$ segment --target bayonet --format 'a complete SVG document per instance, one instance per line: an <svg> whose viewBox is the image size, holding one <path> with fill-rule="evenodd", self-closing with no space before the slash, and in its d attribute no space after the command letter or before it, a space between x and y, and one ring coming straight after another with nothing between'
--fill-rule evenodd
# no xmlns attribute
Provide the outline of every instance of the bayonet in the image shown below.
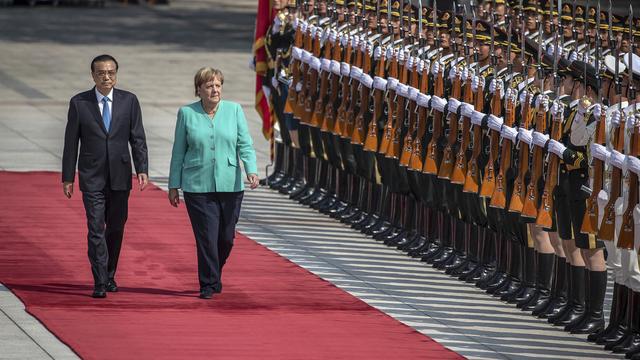
<svg viewBox="0 0 640 360"><path fill-rule="evenodd" d="M401 39L404 39L405 34L404 27L405 26L404 21L404 0L399 0L400 2L399 15L399 35Z"/></svg>
<svg viewBox="0 0 640 360"><path fill-rule="evenodd" d="M633 56L635 52L635 44L633 24L633 8L631 2L629 5L629 25L630 43L629 47L630 49L629 54L628 67L629 71L628 80L629 85L628 90L628 101L630 102L635 101L636 95L636 90L633 83Z"/></svg>
<svg viewBox="0 0 640 360"><path fill-rule="evenodd" d="M537 74L540 81L540 91L544 93L544 71L542 61L542 55L544 50L543 45L543 23L541 20L538 25L538 57Z"/></svg>
<svg viewBox="0 0 640 360"><path fill-rule="evenodd" d="M521 25L521 33L520 31L521 39L521 64L523 71L523 76L528 76L527 64L525 54L526 38L525 40L526 24L526 18L525 13L523 10L523 0L520 0L519 4L521 9L520 17Z"/></svg>
<svg viewBox="0 0 640 360"><path fill-rule="evenodd" d="M507 35L507 53L506 57L507 67L507 74L512 74L513 70L513 65L511 60L512 44L511 45L512 37L512 25L511 16L508 12L505 17L506 27L508 32Z"/></svg>
<svg viewBox="0 0 640 360"><path fill-rule="evenodd" d="M559 47L559 33L562 29L561 22L558 20L559 26L553 27L553 16L551 10L551 16L552 26L554 31L554 58L553 63L554 85L556 94L556 98L559 98L560 78L557 72L558 68L558 63L560 55L561 56L563 49ZM562 0L558 0L558 16L560 21L561 8L562 4ZM553 10L553 7L550 8Z"/></svg>
<svg viewBox="0 0 640 360"><path fill-rule="evenodd" d="M462 27L463 49L465 57L465 62L468 68L470 69L471 65L470 60L470 50L468 45L467 32L468 31L466 21L467 23L467 19L466 4L462 4L463 9L462 14L463 14Z"/></svg>
<svg viewBox="0 0 640 360"><path fill-rule="evenodd" d="M494 72L494 75L497 71L497 57L495 53L495 44L494 46L495 38L495 24L497 21L497 15L495 12L496 4L496 0L492 0L492 10L494 10L494 12L491 16L491 40L490 47L491 65Z"/></svg>
<svg viewBox="0 0 640 360"><path fill-rule="evenodd" d="M454 58L457 62L458 54L459 56L458 48L458 44L457 44L459 33L456 35L455 23L456 13L457 15L456 6L456 1L454 0L452 4L452 9L453 25L451 34L452 34L450 42L451 42L451 47L454 54Z"/></svg>
<svg viewBox="0 0 640 360"><path fill-rule="evenodd" d="M423 29L422 24L422 0L418 0L418 38L419 48L423 48L424 46L423 36L422 33Z"/></svg>
<svg viewBox="0 0 640 360"><path fill-rule="evenodd" d="M439 33L438 26L437 5L437 0L433 0L433 12L434 34L434 44L436 49L439 49L440 45Z"/></svg>
<svg viewBox="0 0 640 360"><path fill-rule="evenodd" d="M577 8L576 0L573 0L572 5L572 39L575 41L577 41L577 37L576 20L576 6ZM585 28L587 23L585 20ZM563 36L564 38L564 33ZM577 48L577 43L576 46Z"/></svg>
<svg viewBox="0 0 640 360"><path fill-rule="evenodd" d="M470 4L472 12L473 17L472 18L472 41L473 51L474 63L478 63L479 59L479 56L478 51L476 45L477 32L476 29L476 20L477 16L476 11L476 6L475 1L471 0Z"/></svg>

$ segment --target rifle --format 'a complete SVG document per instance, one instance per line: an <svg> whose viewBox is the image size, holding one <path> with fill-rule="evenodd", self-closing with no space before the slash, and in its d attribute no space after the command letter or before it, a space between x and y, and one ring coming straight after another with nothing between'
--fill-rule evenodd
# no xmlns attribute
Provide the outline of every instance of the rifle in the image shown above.
<svg viewBox="0 0 640 360"><path fill-rule="evenodd" d="M401 136L402 128L405 124L406 111L406 100L408 99L403 96L397 96L397 101L395 105L394 114L395 119L393 129L392 138L385 154L386 158L399 159L401 148L401 144L400 140ZM400 70L400 75L399 84L407 84L408 80L408 70L406 65L408 60L408 57L405 62L399 64ZM398 51L404 51L401 47Z"/></svg>
<svg viewBox="0 0 640 360"><path fill-rule="evenodd" d="M480 172L478 166L478 160L482 150L482 128L478 125L473 125L473 144L472 153L467 165L467 171L465 176L465 180L463 188L463 192L477 194L479 189L480 180ZM475 100L474 107L477 111L481 111L484 107L484 90L483 86L479 85L475 95ZM475 44L476 38L476 8L473 2L471 2L472 16L472 43ZM478 64L478 52L474 45L474 62Z"/></svg>
<svg viewBox="0 0 640 360"><path fill-rule="evenodd" d="M552 219L553 209L553 191L558 181L558 171L561 159L555 154L549 153L549 171L546 178L544 190L542 195L541 202L536 219L536 224L545 228L551 228L553 223ZM552 30L554 33L554 61L553 65L555 93L559 95L560 79L557 73L558 65L558 61L563 49L559 49L559 32L561 27L555 26L552 22ZM555 140L559 140L561 136L561 129L563 117L560 111L553 115L551 138ZM562 0L558 0L558 13L561 13ZM559 103L558 106L562 109ZM551 9L553 12L553 5ZM560 100L556 99L557 102Z"/></svg>
<svg viewBox="0 0 640 360"><path fill-rule="evenodd" d="M345 137L350 136L353 144L363 145L364 140L366 135L365 130L365 114L369 112L370 93L371 89L366 86L360 85L360 109L354 123L352 122L347 124L346 128L343 133ZM371 70L371 57L374 55L366 53L364 57L362 69L364 74L368 74ZM352 96L354 96L352 103L355 102L355 96L357 96L357 91L352 90ZM347 116L348 118L352 118L352 116Z"/></svg>
<svg viewBox="0 0 640 360"><path fill-rule="evenodd" d="M422 139L424 139L426 128L427 109L423 107L419 107L417 117L417 129L415 138L413 144L411 145L412 151L411 157L409 161L411 170L418 171L422 171L424 163L422 157ZM422 71L419 89L421 93L426 94L429 88L429 75L430 69L426 65Z"/></svg>
<svg viewBox="0 0 640 360"><path fill-rule="evenodd" d="M393 121L395 100L396 94L395 90L388 89L387 94L387 121L384 128L384 134L379 147L378 147L377 151L382 154L386 154L393 134ZM400 53L393 55L393 49L394 29L391 20L391 3L389 0L388 5L388 14L387 12L389 34L390 34L392 43L388 49L391 54L388 55L392 57L389 67L388 72L389 77L397 79L398 75L398 58L399 54Z"/></svg>
<svg viewBox="0 0 640 360"><path fill-rule="evenodd" d="M291 68L292 79L292 83L288 90L287 99L285 103L285 113L293 113L297 102L297 93L295 88L300 81L301 75L301 63L298 59L293 59L290 64ZM300 25L297 26L294 38L294 46L301 48L303 45L303 32Z"/></svg>
<svg viewBox="0 0 640 360"><path fill-rule="evenodd" d="M611 178L611 186L609 196L609 200L603 211L604 215L598 229L597 236L599 239L604 240L613 241L615 228L615 202L621 194L622 169L613 166ZM613 143L614 151L622 152L624 148L624 138L625 126L622 120L615 132Z"/></svg>
<svg viewBox="0 0 640 360"><path fill-rule="evenodd" d="M634 248L634 230L635 226L634 221L633 214L635 207L639 202L638 186L639 182L638 176L634 171L629 171L629 190L627 206L623 216L622 224L618 240L617 247L630 250ZM640 136L638 130L638 124L635 115L635 104L631 104L633 110L631 115L634 120L633 133L631 137L631 150L629 155L636 157L640 156ZM629 67L633 67L633 60L632 56L635 52L633 21L633 9L630 3L629 29L631 38L630 41L629 62ZM635 102L636 95L636 91L632 81L633 77L632 68L629 73L629 103Z"/></svg>
<svg viewBox="0 0 640 360"><path fill-rule="evenodd" d="M491 196L490 206L495 208L504 209L506 206L506 190L507 184L506 175L511 166L512 148L513 144L511 140L505 138L502 141L502 145L499 170L496 180L496 185L492 198ZM505 125L511 127L515 121L515 110L517 98L516 94L510 94L512 98L510 99L506 99L505 110ZM511 56L511 44L512 24L508 13L505 18L507 24L508 34L507 57L508 61L507 68L507 73L512 74L513 72L512 64L510 60ZM516 92L514 88L512 92Z"/></svg>
<svg viewBox="0 0 640 360"><path fill-rule="evenodd" d="M495 168L498 156L500 136L499 132L488 128L488 132L490 135L490 145L489 158L485 168L484 175L480 189L479 197L491 197L495 191L496 183L496 179ZM490 46L491 60L491 64L493 69L494 77L497 81L497 57L495 54L494 41L495 43L495 24L497 15L493 14L491 17L491 42ZM491 113L496 116L501 116L502 104L500 93L501 89L496 89L491 101ZM496 1L493 0L493 8L495 8Z"/></svg>
<svg viewBox="0 0 640 360"><path fill-rule="evenodd" d="M320 127L322 131L327 131L328 127L327 123L333 119L325 119L325 108L324 104L326 101L327 96L326 96L329 84L330 71L322 71L319 75L321 79L320 82L320 91L316 100L313 113L311 118L310 125L314 127ZM335 44L331 44L331 42L328 38L324 46L324 52L323 59L332 59L334 51L331 46L340 49L338 40Z"/></svg>
<svg viewBox="0 0 640 360"><path fill-rule="evenodd" d="M318 76L319 74L317 69L311 68L310 71L307 95L306 99L304 101L304 110L303 115L301 119L301 123L311 125L311 118L313 114L314 110L315 100L318 95L318 85L317 87ZM317 30L313 45L313 50L312 52L314 56L319 57L321 50L321 44L322 36L321 31Z"/></svg>
<svg viewBox="0 0 640 360"><path fill-rule="evenodd" d="M463 129L462 130L462 138L461 143L455 158L455 161L450 178L451 183L464 185L465 179L467 168L467 149L470 143L470 137L471 125L470 120L467 116L462 116ZM468 67L468 77L465 79L464 102L470 104L473 102L473 94L471 85L472 81L472 75L470 59L470 50L467 41L467 29L466 25L467 20L466 5L463 4L462 35L464 43L463 48L466 66Z"/></svg>
<svg viewBox="0 0 640 360"><path fill-rule="evenodd" d="M510 201L509 210L510 212L521 213L524 203L524 198L525 194L524 189L525 178L526 174L529 169L529 144L520 141L519 148L518 174L514 182L514 189ZM521 106L521 111L522 123L519 125L524 129L528 129L530 126L532 114L531 113L531 100L532 94L528 93L527 94L525 101ZM521 28L520 37L521 35L521 57L522 73L526 75L528 72L527 62L525 58L525 19L524 12L520 14ZM521 9L523 1L520 0Z"/></svg>
<svg viewBox="0 0 640 360"><path fill-rule="evenodd" d="M449 132L447 142L443 154L438 173L438 178L445 179L450 179L454 164L454 148L456 144L458 135L458 121L459 121L457 113L449 112L447 117L449 122ZM461 99L461 90L462 86L461 81L461 76L456 76L452 85L452 99Z"/></svg>
<svg viewBox="0 0 640 360"><path fill-rule="evenodd" d="M364 144L364 150L366 151L375 152L378 147L378 120L382 117L383 111L383 101L384 91L379 89L373 89L374 106L373 117L369 123L367 131L367 135ZM381 50L381 54L377 64L376 73L376 77L384 78L385 66L385 51ZM362 122L364 125L364 118Z"/></svg>
<svg viewBox="0 0 640 360"><path fill-rule="evenodd" d="M537 146L533 146L532 171L532 175L528 185L521 214L523 217L536 219L537 215L538 183L543 173L544 161L544 156L543 149ZM537 71L537 75L540 80L540 89L544 92L544 70L542 66L542 55L543 49L542 32L543 34L542 22L540 22L538 33L538 45L539 49L538 54ZM546 118L546 112L542 104L544 102L540 100L536 113L536 120L535 131L542 133L547 129Z"/></svg>
<svg viewBox="0 0 640 360"><path fill-rule="evenodd" d="M422 154L422 139L424 138L426 130L426 120L427 112L425 107L418 107L416 117L417 128L415 137L411 146L411 155L409 161L409 169L415 171L421 171L423 167ZM424 94L428 93L429 83L429 75L430 69L426 65L422 70L419 81L419 91ZM418 44L423 50L422 57L426 57L427 49L424 49L426 39L422 37L422 7L420 2L418 14Z"/></svg>
<svg viewBox="0 0 640 360"><path fill-rule="evenodd" d="M409 114L408 123L409 121L409 126L403 142L402 151L400 158L400 165L404 167L409 167L412 154L413 153L412 148L414 141L413 137L417 127L418 118L418 110L416 100L410 99L408 104ZM411 71L411 77L410 86L415 89L418 89L419 85L419 71L418 73L419 62L418 58L415 58L415 63Z"/></svg>
<svg viewBox="0 0 640 360"><path fill-rule="evenodd" d="M439 171L440 161L438 154L437 147L443 132L443 120L442 122L443 113L436 111L433 117L432 123L433 131L430 141L427 147L426 155L422 171L428 174L437 175ZM444 65L441 66L439 73L435 76L434 93L435 96L442 97L444 93L444 80L443 76L444 70ZM434 40L435 48L438 49L440 44L437 19L437 1L434 0L433 8ZM439 58L435 60L439 62Z"/></svg>

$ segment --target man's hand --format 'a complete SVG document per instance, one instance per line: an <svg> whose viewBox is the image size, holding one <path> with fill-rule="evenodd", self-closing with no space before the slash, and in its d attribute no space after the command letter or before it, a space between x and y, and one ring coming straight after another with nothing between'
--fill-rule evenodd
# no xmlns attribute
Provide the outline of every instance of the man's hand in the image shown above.
<svg viewBox="0 0 640 360"><path fill-rule="evenodd" d="M249 174L248 173L247 178L250 184L250 188L253 189L257 188L259 184L259 179L257 174Z"/></svg>
<svg viewBox="0 0 640 360"><path fill-rule="evenodd" d="M172 188L173 189L169 189L168 197L171 205L174 207L178 207L178 206L180 202L178 189Z"/></svg>
<svg viewBox="0 0 640 360"><path fill-rule="evenodd" d="M141 173L137 175L138 182L140 190L140 191L144 190L148 183L148 175L144 173Z"/></svg>
<svg viewBox="0 0 640 360"><path fill-rule="evenodd" d="M63 192L65 196L69 199L72 197L73 193L73 182L63 182Z"/></svg>

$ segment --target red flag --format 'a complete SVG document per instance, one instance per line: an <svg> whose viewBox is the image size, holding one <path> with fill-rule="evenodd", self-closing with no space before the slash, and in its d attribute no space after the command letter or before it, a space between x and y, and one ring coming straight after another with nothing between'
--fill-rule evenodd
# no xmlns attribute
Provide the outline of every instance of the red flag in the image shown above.
<svg viewBox="0 0 640 360"><path fill-rule="evenodd" d="M271 0L259 0L255 28L253 48L256 76L255 99L255 109L261 117L263 122L262 132L265 138L269 139L272 132L272 119L270 107L265 93L263 89L263 80L267 73L268 67L266 51L264 47L266 34L273 19Z"/></svg>

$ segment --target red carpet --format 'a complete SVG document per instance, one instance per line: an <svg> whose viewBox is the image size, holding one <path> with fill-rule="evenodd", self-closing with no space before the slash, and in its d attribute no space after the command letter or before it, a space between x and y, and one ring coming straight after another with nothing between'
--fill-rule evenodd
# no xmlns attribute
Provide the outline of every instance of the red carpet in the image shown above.
<svg viewBox="0 0 640 360"><path fill-rule="evenodd" d="M84 359L429 359L452 359L460 356L247 238L239 235L224 274L224 292L211 300L198 300L195 244L184 206L174 210L168 203L166 193L155 187L141 192L132 191L129 215L117 279L121 291L102 299L91 299L92 281L86 250L86 226L81 194L77 189L72 200L64 198L58 173L22 173L0 172L0 263L0 281L12 290L26 305L27 310Z"/></svg>

